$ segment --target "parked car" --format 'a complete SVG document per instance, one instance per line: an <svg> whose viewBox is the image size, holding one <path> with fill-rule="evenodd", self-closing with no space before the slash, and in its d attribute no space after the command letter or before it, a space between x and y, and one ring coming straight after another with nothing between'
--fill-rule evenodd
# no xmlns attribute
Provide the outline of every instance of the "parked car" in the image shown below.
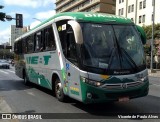
<svg viewBox="0 0 160 122"><path fill-rule="evenodd" d="M13 60L9 59L6 61L10 64L13 62L11 61Z"/></svg>
<svg viewBox="0 0 160 122"><path fill-rule="evenodd" d="M6 61L8 60L0 59L0 68L10 69L8 68L10 68L10 64Z"/></svg>

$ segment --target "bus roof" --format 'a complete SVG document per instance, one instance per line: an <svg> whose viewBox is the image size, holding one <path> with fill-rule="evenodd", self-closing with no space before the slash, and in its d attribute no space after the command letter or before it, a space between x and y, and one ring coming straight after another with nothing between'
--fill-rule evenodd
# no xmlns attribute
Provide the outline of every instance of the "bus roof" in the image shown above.
<svg viewBox="0 0 160 122"><path fill-rule="evenodd" d="M105 23L106 22L115 22L121 24L133 23L130 19L120 16L118 16L110 14L101 13L85 12L65 12L57 14L43 22L34 28L32 30L52 20L59 17L63 17L63 15L65 19L66 16L71 17L76 20L86 21L95 22Z"/></svg>
<svg viewBox="0 0 160 122"><path fill-rule="evenodd" d="M61 13L54 16L54 17L65 16L70 16L74 18L75 18L75 20L91 21L96 22L105 22L116 21L118 23L133 23L130 19L122 17L123 16L118 16L110 14L101 13L85 12L63 12L65 13Z"/></svg>
<svg viewBox="0 0 160 122"><path fill-rule="evenodd" d="M62 19L64 16L64 20L67 17L69 17L75 20L84 21L94 22L101 23L113 22L119 24L127 24L131 23L129 24L133 23L130 19L120 16L118 16L110 14L101 13L85 12L63 12L65 13L60 13L55 15L48 19L44 21L32 29L28 32L24 34L24 36L41 26L46 24L47 23L52 21L57 18L61 17ZM21 38L20 36L18 39Z"/></svg>

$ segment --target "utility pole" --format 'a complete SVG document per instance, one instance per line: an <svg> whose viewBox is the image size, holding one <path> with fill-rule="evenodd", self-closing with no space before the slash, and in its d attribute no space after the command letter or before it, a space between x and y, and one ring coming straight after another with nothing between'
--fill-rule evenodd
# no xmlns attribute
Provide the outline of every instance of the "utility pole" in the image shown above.
<svg viewBox="0 0 160 122"><path fill-rule="evenodd" d="M153 49L154 35L154 28L155 14L155 0L153 0L153 4L152 2L153 6L153 10L152 23L152 34L151 47L151 62L150 67L152 74L154 72L153 69Z"/></svg>

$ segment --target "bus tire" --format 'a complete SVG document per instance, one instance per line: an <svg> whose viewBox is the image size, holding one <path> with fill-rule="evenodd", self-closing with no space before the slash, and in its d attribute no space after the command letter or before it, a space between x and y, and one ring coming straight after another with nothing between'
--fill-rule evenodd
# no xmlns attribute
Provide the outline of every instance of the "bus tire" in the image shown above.
<svg viewBox="0 0 160 122"><path fill-rule="evenodd" d="M65 94L64 94L62 85L59 79L56 79L55 84L55 93L56 97L59 101L64 102L65 100Z"/></svg>
<svg viewBox="0 0 160 122"><path fill-rule="evenodd" d="M23 76L24 82L25 85L29 85L29 81L26 75L26 74L25 72Z"/></svg>

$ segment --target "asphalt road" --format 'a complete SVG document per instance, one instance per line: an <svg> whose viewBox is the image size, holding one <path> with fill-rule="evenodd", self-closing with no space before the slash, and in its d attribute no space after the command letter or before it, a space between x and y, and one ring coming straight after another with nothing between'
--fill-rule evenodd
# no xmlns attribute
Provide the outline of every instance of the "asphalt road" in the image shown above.
<svg viewBox="0 0 160 122"><path fill-rule="evenodd" d="M150 81L150 88L149 95L145 97L135 99L131 100L128 102L116 102L112 104L96 104L86 105L77 101L70 99L65 103L59 102L56 98L52 96L52 92L46 89L40 87L33 84L30 85L32 86L26 86L23 84L23 80L19 78L15 75L14 68L9 69L0 69L0 112L3 113L19 113L26 114L31 113L29 114L40 113L53 113L51 114L46 115L53 118L55 117L54 121L67 121L68 122L77 120L78 121L90 121L94 122L99 121L110 121L110 119L108 118L116 118L111 120L112 121L120 122L122 119L118 119L118 117L116 117L111 116L118 113L119 115L123 114L127 115L130 113L135 113L135 115L139 115L140 114L145 115L145 113L149 113L152 115L156 115L154 114L159 113L159 118L160 116L160 78L153 77L149 77ZM156 119L137 119L150 122L148 121L159 121ZM18 121L31 122L34 120L15 120ZM122 120L125 121L136 121L133 119L124 119ZM43 121L52 121L54 120L46 119L44 120L40 120ZM62 118L63 119L58 119L58 118ZM86 118L90 118L91 119L86 119ZM37 122L41 121L37 120Z"/></svg>

